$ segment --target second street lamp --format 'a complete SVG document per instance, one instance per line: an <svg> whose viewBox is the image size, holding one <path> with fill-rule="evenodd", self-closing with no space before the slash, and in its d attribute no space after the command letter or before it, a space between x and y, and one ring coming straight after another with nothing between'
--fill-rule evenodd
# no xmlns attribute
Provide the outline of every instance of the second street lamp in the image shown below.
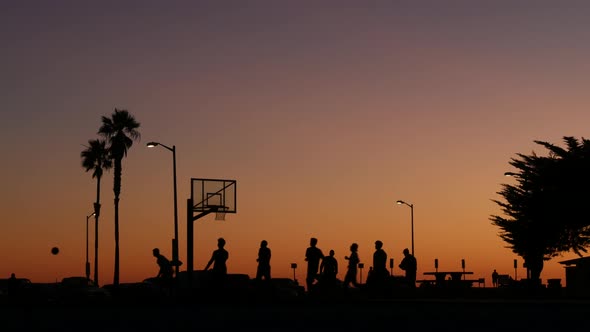
<svg viewBox="0 0 590 332"><path fill-rule="evenodd" d="M413 204L410 204L402 200L398 200L396 203L399 205L406 205L410 207L411 211L411 251L413 257L414 255L414 220L413 214L414 216L413 209Z"/></svg>
<svg viewBox="0 0 590 332"><path fill-rule="evenodd" d="M149 142L146 147L154 147L159 145L163 147L172 152L173 156L173 170L174 204L174 237L173 241L172 254L172 260L175 266L175 275L178 276L179 270L179 260L178 255L179 251L178 236L178 223L177 200L177 192L176 169L176 154L175 145L169 147L161 143L157 142Z"/></svg>
<svg viewBox="0 0 590 332"><path fill-rule="evenodd" d="M90 268L89 257L88 250L89 252L88 241L88 227L89 219L96 214L95 213L94 211L93 213L87 216L86 217L86 255L85 270L86 278L89 279L90 279Z"/></svg>

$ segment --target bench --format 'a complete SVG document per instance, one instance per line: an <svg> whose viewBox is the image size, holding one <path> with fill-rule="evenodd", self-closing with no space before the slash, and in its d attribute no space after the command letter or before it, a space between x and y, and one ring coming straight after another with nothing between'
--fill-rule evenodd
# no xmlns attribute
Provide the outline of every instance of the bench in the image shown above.
<svg viewBox="0 0 590 332"><path fill-rule="evenodd" d="M427 279L423 280L416 280L416 283L420 284L421 287L427 287L434 286L436 282L436 280L430 279Z"/></svg>
<svg viewBox="0 0 590 332"><path fill-rule="evenodd" d="M483 285L484 288L485 286L485 278L481 278L477 279L461 280L472 285L474 284L478 284L478 287L481 287Z"/></svg>

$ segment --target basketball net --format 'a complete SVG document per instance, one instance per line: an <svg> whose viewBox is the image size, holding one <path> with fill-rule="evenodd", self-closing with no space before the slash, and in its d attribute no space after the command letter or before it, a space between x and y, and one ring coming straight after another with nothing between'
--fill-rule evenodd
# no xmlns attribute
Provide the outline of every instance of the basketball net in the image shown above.
<svg viewBox="0 0 590 332"><path fill-rule="evenodd" d="M215 220L221 221L225 221L225 216L226 214L225 209L226 209L225 207L221 207L220 209L221 210L216 212Z"/></svg>

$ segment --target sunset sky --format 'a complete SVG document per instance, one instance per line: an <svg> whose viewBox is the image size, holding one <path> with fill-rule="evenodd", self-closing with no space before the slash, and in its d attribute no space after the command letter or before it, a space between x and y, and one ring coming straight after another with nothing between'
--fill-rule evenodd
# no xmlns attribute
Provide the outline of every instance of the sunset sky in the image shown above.
<svg viewBox="0 0 590 332"><path fill-rule="evenodd" d="M334 248L343 279L350 243L358 242L360 260L370 267L376 239L383 241L388 257L394 257L397 276L403 249L411 246L409 207L395 204L398 199L414 204L415 247L420 279L439 259L439 270L460 270L462 258L475 278L485 277L489 286L493 269L514 276L513 259L519 259L518 279L526 275L521 259L506 248L488 217L501 212L494 202L502 184L512 180L503 176L516 153L546 152L532 141L543 140L562 145L562 136L588 137L590 118L590 19L590 3L583 1L141 1L4 1L0 3L0 113L0 149L2 157L0 176L0 278L13 274L39 282L51 282L67 276L84 276L86 220L96 196L96 181L81 166L80 153L89 139L96 139L102 116L109 116L115 108L126 109L140 122L141 140L134 143L123 163L120 221L121 282L133 282L157 275L157 266L151 250L156 246L170 259L173 234L172 153L161 147L147 149L149 140L176 146L181 260L186 261L186 200L190 195L190 178L237 179L238 213L219 223L212 215L195 222L195 269L205 266L220 236L227 240L229 272L255 275L259 241L269 241L273 277L292 277L291 263L298 263L297 279L305 279L304 252L313 236L325 254ZM113 171L105 174L102 184L100 231L100 284L113 282L114 233ZM568 253L547 262L541 278L565 278L564 268L556 262L577 257ZM90 262L94 256L94 223L90 221ZM53 246L60 247L59 255L50 255Z"/></svg>

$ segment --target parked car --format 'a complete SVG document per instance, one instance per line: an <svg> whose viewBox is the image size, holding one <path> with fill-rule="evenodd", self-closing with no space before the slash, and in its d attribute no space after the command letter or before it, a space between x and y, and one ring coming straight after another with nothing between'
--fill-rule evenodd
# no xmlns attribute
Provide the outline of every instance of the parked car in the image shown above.
<svg viewBox="0 0 590 332"><path fill-rule="evenodd" d="M301 286L295 281L289 278L272 278L268 281L262 280L259 281L255 279L251 280L254 298L259 299L288 300L293 300L302 299L305 295L305 290L303 286Z"/></svg>
<svg viewBox="0 0 590 332"><path fill-rule="evenodd" d="M147 279L141 282L121 283L116 286L112 284L103 285L103 289L107 290L111 294L112 298L118 301L131 302L140 302L157 300L167 296L158 286Z"/></svg>
<svg viewBox="0 0 590 332"><path fill-rule="evenodd" d="M110 294L106 289L98 287L90 278L74 276L63 278L62 280L57 286L58 297L63 300L104 300L110 298Z"/></svg>
<svg viewBox="0 0 590 332"><path fill-rule="evenodd" d="M26 278L7 278L5 279L0 279L0 292L4 294L8 294L12 291L17 292L24 289L29 288L30 288L31 284L30 280Z"/></svg>

